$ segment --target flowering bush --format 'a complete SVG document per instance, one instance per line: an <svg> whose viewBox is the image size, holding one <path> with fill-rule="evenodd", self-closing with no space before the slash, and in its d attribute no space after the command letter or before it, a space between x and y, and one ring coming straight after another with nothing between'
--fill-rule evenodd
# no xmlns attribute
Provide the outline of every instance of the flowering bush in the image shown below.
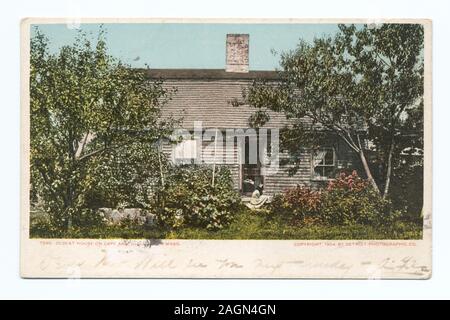
<svg viewBox="0 0 450 320"><path fill-rule="evenodd" d="M341 173L337 179L329 182L325 192L323 194L321 212L322 221L328 224L332 224L347 225L356 223L363 224L377 225L390 223L398 213L392 211L391 201L382 198L379 193L372 188L367 180L363 179L354 171L349 175Z"/></svg>
<svg viewBox="0 0 450 320"><path fill-rule="evenodd" d="M271 205L271 210L284 216L289 216L293 219L300 222L305 223L311 222L324 224L335 225L368 224L372 225L389 224L398 214L398 212L393 212L390 201L382 198L371 186L368 181L358 176L357 172L355 170L350 174L342 173L335 179L329 182L325 189L321 191L316 191L306 187L298 187L291 189L280 195L276 195Z"/></svg>
<svg viewBox="0 0 450 320"><path fill-rule="evenodd" d="M359 192L366 189L369 185L368 181L359 177L355 169L352 173L347 175L345 172L341 172L338 177L334 180L329 181L326 190L331 191L338 189L355 192Z"/></svg>
<svg viewBox="0 0 450 320"><path fill-rule="evenodd" d="M222 167L216 169L214 186L212 186L212 172L211 168L200 166L178 166L171 169L170 175L165 186L155 194L154 202L152 206L156 214L156 220L159 224L167 227L174 228L185 226L194 227L200 227L210 229L218 229L222 228L231 222L240 204L240 197L233 187L230 171L226 168Z"/></svg>
<svg viewBox="0 0 450 320"><path fill-rule="evenodd" d="M319 192L306 187L297 186L297 187L288 190L283 194L275 195L269 208L274 212L281 214L286 218L291 218L296 222L300 222L313 221L318 218L320 208L321 196Z"/></svg>

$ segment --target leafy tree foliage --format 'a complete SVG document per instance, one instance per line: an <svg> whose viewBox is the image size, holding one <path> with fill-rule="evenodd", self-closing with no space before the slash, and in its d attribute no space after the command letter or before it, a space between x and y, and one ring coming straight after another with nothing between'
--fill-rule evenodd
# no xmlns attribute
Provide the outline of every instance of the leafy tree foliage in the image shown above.
<svg viewBox="0 0 450 320"><path fill-rule="evenodd" d="M366 175L374 190L386 196L389 192L390 183L393 170L399 166L401 155L404 151L419 152L423 147L422 137L423 133L423 95L424 85L423 54L424 38L423 27L418 24L384 24L376 26L364 25L360 27L353 25L339 25L339 32L333 36L315 39L312 44L301 41L296 49L282 54L281 59L280 82L271 82L257 81L248 89L243 92L243 101L235 101L236 104L248 104L257 108L250 121L253 126L261 126L269 120L268 110L282 112L289 118L294 120L295 124L285 132L282 142L286 148L294 150L301 146L319 146L328 134L336 136L352 150L360 160ZM374 176L374 165L380 161L382 177ZM310 125L305 125L305 118L311 120Z"/></svg>
<svg viewBox="0 0 450 320"><path fill-rule="evenodd" d="M230 171L226 166L215 168L215 185L211 184L213 174L213 170L207 166L197 166L185 165L183 166L174 166L169 171L169 178L164 188L159 189L153 199L156 203L152 206L159 209L156 213L156 219L160 225L174 229L182 227L196 227L205 228L211 230L224 228L233 220L240 207L240 196L233 187L233 182Z"/></svg>
<svg viewBox="0 0 450 320"><path fill-rule="evenodd" d="M57 54L50 53L46 37L37 29L31 40L30 65L31 173L32 196L51 217L52 222L56 227L65 229L85 223L92 223L95 216L92 208L107 203L117 205L119 201L131 202L135 205L146 200L149 185L160 183L165 167L157 142L171 131L172 121L160 121L161 109L170 97L171 91L164 88L161 82L149 82L143 73L133 70L108 54L105 39L105 32L102 28L96 41L91 41L87 35L80 33L72 46L63 46Z"/></svg>

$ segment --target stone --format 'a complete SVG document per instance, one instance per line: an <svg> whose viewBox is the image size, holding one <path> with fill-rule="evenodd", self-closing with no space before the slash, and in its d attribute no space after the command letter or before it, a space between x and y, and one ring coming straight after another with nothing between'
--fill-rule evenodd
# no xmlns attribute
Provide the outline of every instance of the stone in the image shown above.
<svg viewBox="0 0 450 320"><path fill-rule="evenodd" d="M249 72L249 34L227 34L226 43L226 72Z"/></svg>
<svg viewBox="0 0 450 320"><path fill-rule="evenodd" d="M127 219L132 221L140 225L145 225L143 224L152 225L155 223L155 215L148 212L140 208L126 208L122 209L104 208L99 208L98 210L100 214L102 214L107 222L112 225L117 224Z"/></svg>

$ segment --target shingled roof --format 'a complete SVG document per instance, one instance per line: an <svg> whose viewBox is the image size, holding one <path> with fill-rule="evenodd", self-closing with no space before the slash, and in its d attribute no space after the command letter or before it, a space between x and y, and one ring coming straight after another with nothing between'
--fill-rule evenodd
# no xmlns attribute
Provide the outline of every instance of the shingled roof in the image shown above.
<svg viewBox="0 0 450 320"><path fill-rule="evenodd" d="M251 84L256 79L277 80L277 73L273 71L252 71L245 73L227 72L223 70L209 69L151 69L146 71L148 79L162 79L165 87L178 89L171 101L163 109L163 117L171 116L183 119L182 127L188 129L193 128L195 121L202 121L203 128L249 128L249 116L254 113L255 109L245 105L237 107L232 106L230 102L234 99L242 99L242 89ZM264 126L268 128L280 128L290 123L283 114L269 111L270 121Z"/></svg>
<svg viewBox="0 0 450 320"><path fill-rule="evenodd" d="M184 79L189 80L234 80L238 79L243 80L252 80L256 79L275 80L279 79L276 71L260 71L238 72L228 72L222 69L147 69L143 70L149 78L156 79L173 79L180 80Z"/></svg>

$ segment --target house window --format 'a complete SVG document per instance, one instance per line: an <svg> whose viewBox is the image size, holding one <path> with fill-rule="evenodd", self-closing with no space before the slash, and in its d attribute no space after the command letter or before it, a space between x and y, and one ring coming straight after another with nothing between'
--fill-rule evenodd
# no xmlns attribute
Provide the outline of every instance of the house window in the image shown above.
<svg viewBox="0 0 450 320"><path fill-rule="evenodd" d="M313 152L312 163L312 171L313 179L318 180L326 180L332 178L335 170L336 162L336 157L335 152L333 148L322 148L318 150Z"/></svg>
<svg viewBox="0 0 450 320"><path fill-rule="evenodd" d="M197 157L197 141L192 139L190 140L185 140L181 142L174 146L173 153L173 157L174 163L179 164L193 164L195 160Z"/></svg>

